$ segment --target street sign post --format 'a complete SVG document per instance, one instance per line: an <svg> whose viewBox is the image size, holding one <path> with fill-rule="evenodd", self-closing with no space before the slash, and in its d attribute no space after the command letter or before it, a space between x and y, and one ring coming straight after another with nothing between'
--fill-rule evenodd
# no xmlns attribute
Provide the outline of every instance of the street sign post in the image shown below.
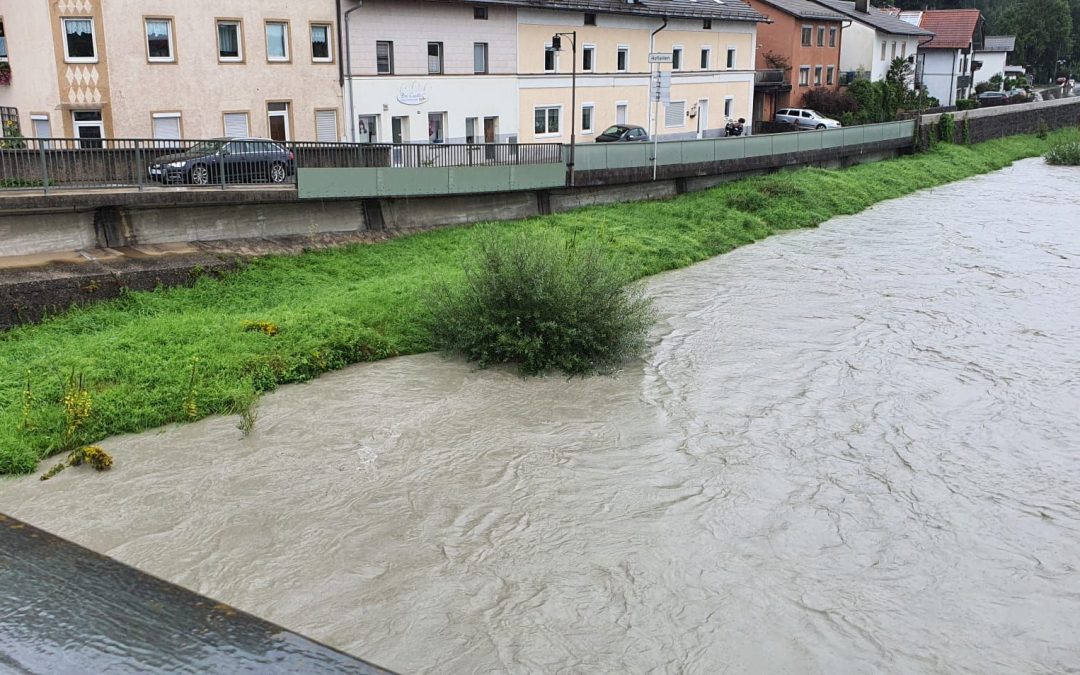
<svg viewBox="0 0 1080 675"><path fill-rule="evenodd" d="M650 53L648 56L648 62L651 64L662 63L673 64L673 53Z"/></svg>

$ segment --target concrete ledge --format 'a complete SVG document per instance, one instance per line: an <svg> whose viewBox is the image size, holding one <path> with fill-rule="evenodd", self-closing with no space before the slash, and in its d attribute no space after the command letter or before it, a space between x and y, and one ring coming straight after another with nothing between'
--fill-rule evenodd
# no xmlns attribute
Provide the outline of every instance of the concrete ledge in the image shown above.
<svg viewBox="0 0 1080 675"><path fill-rule="evenodd" d="M129 189L84 189L80 190L56 189L46 195L40 190L0 191L0 211L36 211L85 210L110 206L173 206L284 202L297 201L297 194L295 185L282 186L230 187L226 189L217 188L171 187L148 186L145 190Z"/></svg>

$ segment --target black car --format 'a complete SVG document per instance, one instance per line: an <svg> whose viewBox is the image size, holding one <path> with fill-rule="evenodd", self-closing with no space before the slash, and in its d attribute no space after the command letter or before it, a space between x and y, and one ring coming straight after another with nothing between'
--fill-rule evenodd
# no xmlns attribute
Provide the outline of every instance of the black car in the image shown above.
<svg viewBox="0 0 1080 675"><path fill-rule="evenodd" d="M252 138L220 138L201 142L182 152L155 158L148 168L150 178L165 183L188 183L196 185L249 182L263 180L273 183L285 183L295 172L294 154L285 146L272 140Z"/></svg>
<svg viewBox="0 0 1080 675"><path fill-rule="evenodd" d="M1008 92L987 91L977 95L977 99L981 107L984 107L1009 104L1010 100L1010 96Z"/></svg>
<svg viewBox="0 0 1080 675"><path fill-rule="evenodd" d="M634 125L613 125L607 129L596 138L596 142L647 142L649 139L648 133L643 127Z"/></svg>

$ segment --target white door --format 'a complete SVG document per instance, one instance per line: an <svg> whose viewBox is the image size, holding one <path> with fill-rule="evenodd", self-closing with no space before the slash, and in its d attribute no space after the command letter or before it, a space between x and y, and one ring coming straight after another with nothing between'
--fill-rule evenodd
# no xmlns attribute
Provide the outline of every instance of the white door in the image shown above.
<svg viewBox="0 0 1080 675"><path fill-rule="evenodd" d="M709 103L708 99L701 99L698 103L697 126L697 138L704 138L705 133L708 128L708 121Z"/></svg>
<svg viewBox="0 0 1080 675"><path fill-rule="evenodd" d="M225 136L235 138L242 138L250 136L249 129L249 118L247 113L226 113L224 116L224 132Z"/></svg>
<svg viewBox="0 0 1080 675"><path fill-rule="evenodd" d="M616 111L616 124L624 125L627 124L628 112L628 104L617 104Z"/></svg>
<svg viewBox="0 0 1080 675"><path fill-rule="evenodd" d="M320 110L316 112L316 137L318 142L336 142L339 140L338 135L337 110Z"/></svg>

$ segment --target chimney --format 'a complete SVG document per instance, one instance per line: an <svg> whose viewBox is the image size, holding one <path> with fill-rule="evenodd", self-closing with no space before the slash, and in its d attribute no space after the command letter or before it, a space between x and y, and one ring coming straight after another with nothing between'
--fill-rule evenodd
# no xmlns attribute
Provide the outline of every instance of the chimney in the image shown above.
<svg viewBox="0 0 1080 675"><path fill-rule="evenodd" d="M859 12L865 13L869 13L869 0L855 0L855 10Z"/></svg>

